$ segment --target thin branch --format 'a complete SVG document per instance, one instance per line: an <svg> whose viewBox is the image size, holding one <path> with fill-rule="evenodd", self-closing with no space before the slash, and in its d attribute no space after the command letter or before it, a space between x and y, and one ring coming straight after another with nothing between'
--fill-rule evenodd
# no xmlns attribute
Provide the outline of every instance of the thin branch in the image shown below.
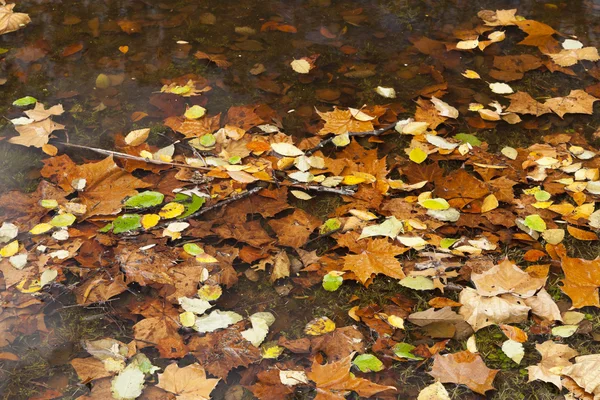
<svg viewBox="0 0 600 400"><path fill-rule="evenodd" d="M352 186L339 188L322 186L304 185L299 184L295 184L287 185L285 183L282 185L290 186L288 187L303 189L309 191L324 192L342 195L352 196L352 195L356 194L356 186Z"/></svg>
<svg viewBox="0 0 600 400"><path fill-rule="evenodd" d="M149 163L151 164L164 165L200 170L211 171L212 169L207 167L203 167L191 166L186 164L167 162L157 160L149 159L120 152L86 146L63 142L55 142L55 144L63 145L67 147L77 148L86 150L93 151L100 154L112 156L117 158L126 159Z"/></svg>
<svg viewBox="0 0 600 400"><path fill-rule="evenodd" d="M363 132L349 132L348 135L349 137L360 136L378 136L382 134L395 128L396 122L393 123L382 128L376 130ZM319 143L314 147L304 152L306 155L310 155L316 151L324 147L333 141L337 136L333 136L324 140Z"/></svg>

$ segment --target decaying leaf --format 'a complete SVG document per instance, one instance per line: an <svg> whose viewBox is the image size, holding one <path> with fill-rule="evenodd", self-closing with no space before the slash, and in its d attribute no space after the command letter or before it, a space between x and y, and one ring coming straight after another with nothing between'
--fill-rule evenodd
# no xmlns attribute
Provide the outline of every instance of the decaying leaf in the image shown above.
<svg viewBox="0 0 600 400"><path fill-rule="evenodd" d="M428 373L443 383L449 383L464 384L472 390L483 395L489 390L494 390L492 383L499 370L496 370L487 368L480 355L472 353L468 351L464 351L456 353L443 355L435 354L432 370Z"/></svg>

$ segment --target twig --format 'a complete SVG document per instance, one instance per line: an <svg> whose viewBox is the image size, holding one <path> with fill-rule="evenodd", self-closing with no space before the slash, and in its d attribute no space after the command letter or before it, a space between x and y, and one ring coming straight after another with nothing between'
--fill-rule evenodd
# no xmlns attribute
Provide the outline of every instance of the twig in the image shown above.
<svg viewBox="0 0 600 400"><path fill-rule="evenodd" d="M314 238L309 240L300 247L304 247L320 239L328 237L334 234L335 233L339 232L342 228L338 228L327 232L323 234L321 234Z"/></svg>
<svg viewBox="0 0 600 400"><path fill-rule="evenodd" d="M93 151L100 154L112 156L118 158L127 159L160 165L166 165L200 170L211 171L211 168L203 167L191 166L186 164L167 162L157 160L149 159L120 152L97 148L90 147L86 146L63 142L56 142L55 144L63 145L67 147L78 148Z"/></svg>
<svg viewBox="0 0 600 400"><path fill-rule="evenodd" d="M348 135L349 137L360 136L378 136L392 129L396 126L396 122L393 123L382 128L376 130L363 132L349 132ZM316 151L324 147L333 141L337 136L333 136L324 140L319 143L314 147L304 152L306 155L310 155Z"/></svg>
<svg viewBox="0 0 600 400"><path fill-rule="evenodd" d="M350 196L356 194L356 186L352 186L340 188L329 187L323 186L317 186L296 184L292 184L288 187L303 189L309 191L324 192Z"/></svg>

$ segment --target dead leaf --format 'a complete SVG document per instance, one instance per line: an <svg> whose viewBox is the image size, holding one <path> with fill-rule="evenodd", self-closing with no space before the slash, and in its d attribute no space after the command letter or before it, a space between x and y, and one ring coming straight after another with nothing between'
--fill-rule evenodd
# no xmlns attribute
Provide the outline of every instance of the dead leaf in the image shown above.
<svg viewBox="0 0 600 400"><path fill-rule="evenodd" d="M571 299L573 308L579 308L587 306L591 306L600 307L600 301L598 293L598 289L600 286L600 259L592 260L587 260L579 258L572 258L567 255L565 246L560 244L555 247L556 252L560 258L561 264L565 277L562 281L563 285L560 289Z"/></svg>
<svg viewBox="0 0 600 400"><path fill-rule="evenodd" d="M483 361L480 355L472 353L468 351L464 351L456 353L443 355L435 354L432 369L429 374L443 383L447 383L464 384L472 390L483 395L486 391L495 389L492 384L495 377L499 370L489 369Z"/></svg>
<svg viewBox="0 0 600 400"><path fill-rule="evenodd" d="M158 374L158 378L159 382L156 386L176 395L177 400L209 400L211 393L219 381L219 379L207 379L205 371L199 364L195 363L179 369L178 364L174 363L167 366L162 374Z"/></svg>
<svg viewBox="0 0 600 400"><path fill-rule="evenodd" d="M552 383L560 389L562 389L561 378L561 369L573 365L569 360L575 357L579 354L576 350L571 349L568 345L556 343L550 340L540 344L536 344L536 350L542 355L542 360L536 365L527 367L529 374L529 382L536 380L540 380L545 382Z"/></svg>
<svg viewBox="0 0 600 400"><path fill-rule="evenodd" d="M15 13L13 10L16 4L5 4L3 0L0 6L0 35L8 33L13 32L20 29L32 21L27 14L23 13Z"/></svg>
<svg viewBox="0 0 600 400"><path fill-rule="evenodd" d="M322 365L315 361L312 363L311 371L307 373L307 377L316 384L317 395L314 400L344 400L346 391L353 391L364 397L370 397L387 390L395 390L394 386L385 386L376 384L366 379L356 377L350 373L351 363L355 353L353 353L348 356L338 361Z"/></svg>
<svg viewBox="0 0 600 400"><path fill-rule="evenodd" d="M543 104L562 118L566 114L572 114L576 113L593 115L593 106L594 102L600 100L583 91L585 90L571 90L568 96L563 97L551 98Z"/></svg>
<svg viewBox="0 0 600 400"><path fill-rule="evenodd" d="M39 148L48 143L50 134L56 130L61 130L65 128L65 126L54 122L48 118L41 121L14 127L19 134L19 136L10 138L8 142L28 147L32 146Z"/></svg>
<svg viewBox="0 0 600 400"><path fill-rule="evenodd" d="M365 248L360 254L354 255L348 255L344 257L344 270L353 272L357 277L360 282L364 284L373 274L382 274L397 279L403 279L405 275L399 261L394 257L403 253L408 249L391 244L387 238L381 239L369 239Z"/></svg>

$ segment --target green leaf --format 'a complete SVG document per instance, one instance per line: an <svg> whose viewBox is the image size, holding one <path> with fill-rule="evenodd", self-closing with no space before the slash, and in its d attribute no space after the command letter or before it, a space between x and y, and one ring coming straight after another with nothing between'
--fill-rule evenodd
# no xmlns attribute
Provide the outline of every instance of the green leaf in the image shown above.
<svg viewBox="0 0 600 400"><path fill-rule="evenodd" d="M434 282L430 279L424 276L409 276L399 281L399 284L405 287L417 290L431 290L435 289Z"/></svg>
<svg viewBox="0 0 600 400"><path fill-rule="evenodd" d="M207 147L211 147L215 145L216 141L216 139L214 135L210 134L205 134L201 136L199 141L202 146Z"/></svg>
<svg viewBox="0 0 600 400"><path fill-rule="evenodd" d="M183 247L184 251L189 254L193 256L198 256L196 255L204 254L204 250L199 246L195 243L185 243Z"/></svg>
<svg viewBox="0 0 600 400"><path fill-rule="evenodd" d="M242 163L241 162L241 157L239 156L233 156L229 158L228 162L233 165Z"/></svg>
<svg viewBox="0 0 600 400"><path fill-rule="evenodd" d="M0 48L0 55L3 54L7 53L9 50L9 49L4 48Z"/></svg>
<svg viewBox="0 0 600 400"><path fill-rule="evenodd" d="M13 104L13 105L22 107L31 105L37 103L37 99L31 96L27 96L23 97L14 101Z"/></svg>
<svg viewBox="0 0 600 400"><path fill-rule="evenodd" d="M450 208L449 204L445 199L441 198L434 198L432 199L427 199L421 202L420 204L424 207L430 210L446 210Z"/></svg>
<svg viewBox="0 0 600 400"><path fill-rule="evenodd" d="M206 197L200 197L193 193L191 197L183 194L178 193L180 194L176 194L174 201L184 205L186 210L180 215L176 218L180 219L184 218L190 215L199 210L206 201Z"/></svg>
<svg viewBox="0 0 600 400"><path fill-rule="evenodd" d="M535 192L534 196L536 200L540 202L547 201L551 198L551 194L548 192L544 190L540 190L536 192Z"/></svg>
<svg viewBox="0 0 600 400"><path fill-rule="evenodd" d="M322 285L324 289L331 292L335 291L342 285L343 281L343 277L338 273L333 273L336 271L334 271L327 274L323 277L323 280Z"/></svg>
<svg viewBox="0 0 600 400"><path fill-rule="evenodd" d="M50 222L51 225L55 227L67 227L71 225L75 222L76 218L73 214L69 213L64 213L66 214L61 214L54 216Z"/></svg>
<svg viewBox="0 0 600 400"><path fill-rule="evenodd" d="M423 358L412 354L412 349L413 351L416 347L408 343L397 343L392 349L392 350L397 357L401 358L405 358L415 360L423 360Z"/></svg>
<svg viewBox="0 0 600 400"><path fill-rule="evenodd" d="M449 238L445 238L440 241L440 246L445 249L447 249L451 247L452 245L458 241L458 239Z"/></svg>
<svg viewBox="0 0 600 400"><path fill-rule="evenodd" d="M125 202L125 206L132 208L146 208L158 205L162 203L164 199L164 195L162 193L153 191L145 191L131 197Z"/></svg>
<svg viewBox="0 0 600 400"><path fill-rule="evenodd" d="M535 214L527 216L524 220L524 225L533 230L538 232L542 232L546 230L547 229L545 221L538 215L536 214Z"/></svg>
<svg viewBox="0 0 600 400"><path fill-rule="evenodd" d="M113 233L117 234L130 231L141 227L141 215L137 214L125 214L118 217L113 221Z"/></svg>
<svg viewBox="0 0 600 400"><path fill-rule="evenodd" d="M479 146L483 143L474 135L465 133L458 133L458 134L454 136L454 138L464 143L467 143L473 146Z"/></svg>
<svg viewBox="0 0 600 400"><path fill-rule="evenodd" d="M186 110L185 115L184 113L185 118L190 119L198 119L204 116L206 112L206 109L198 105L194 105Z"/></svg>
<svg viewBox="0 0 600 400"><path fill-rule="evenodd" d="M44 208L51 209L58 207L58 203L57 200L53 199L44 199L40 201L40 205Z"/></svg>
<svg viewBox="0 0 600 400"><path fill-rule="evenodd" d="M382 362L375 356L371 354L361 354L356 357L352 362L355 366L359 368L361 372L367 373L370 372L377 372L381 371L385 368Z"/></svg>
<svg viewBox="0 0 600 400"><path fill-rule="evenodd" d="M113 223L108 223L103 227L98 230L98 232L102 233L106 233L110 232L113 228Z"/></svg>
<svg viewBox="0 0 600 400"><path fill-rule="evenodd" d="M341 226L341 222L339 219L335 218L329 218L320 228L319 233L322 235L332 231L338 230Z"/></svg>

